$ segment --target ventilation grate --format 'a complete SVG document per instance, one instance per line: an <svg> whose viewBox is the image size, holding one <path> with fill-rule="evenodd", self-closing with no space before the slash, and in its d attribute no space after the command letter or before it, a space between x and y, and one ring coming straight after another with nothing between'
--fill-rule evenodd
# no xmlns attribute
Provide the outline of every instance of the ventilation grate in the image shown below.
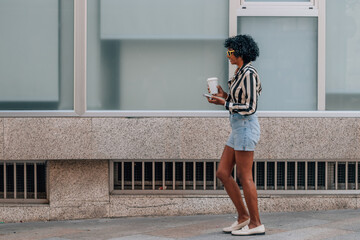
<svg viewBox="0 0 360 240"><path fill-rule="evenodd" d="M112 175L112 181L114 193L134 193L138 192L175 193L181 193L185 192L200 194L198 193L221 192L224 188L220 181L216 177L216 170L219 163L212 161L165 161L135 160L133 161L112 161L113 174ZM259 161L254 161L253 170L254 181L258 190L348 190L354 190L359 189L358 185L360 178L358 173L360 169L358 161L345 162L319 161ZM235 179L236 166L231 174ZM242 185L237 181L240 187Z"/></svg>
<svg viewBox="0 0 360 240"><path fill-rule="evenodd" d="M47 180L46 162L12 162L0 161L0 201L13 202L44 202L47 198L47 188L46 184Z"/></svg>

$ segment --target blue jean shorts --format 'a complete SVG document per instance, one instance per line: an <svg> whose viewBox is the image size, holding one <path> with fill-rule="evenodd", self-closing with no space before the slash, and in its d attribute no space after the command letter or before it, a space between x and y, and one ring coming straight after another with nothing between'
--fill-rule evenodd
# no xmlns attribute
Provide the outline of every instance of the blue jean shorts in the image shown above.
<svg viewBox="0 0 360 240"><path fill-rule="evenodd" d="M232 130L227 142L226 145L238 151L254 151L257 144L260 138L260 126L258 120L258 118L256 114L244 116L237 113L233 114L230 114L230 123Z"/></svg>

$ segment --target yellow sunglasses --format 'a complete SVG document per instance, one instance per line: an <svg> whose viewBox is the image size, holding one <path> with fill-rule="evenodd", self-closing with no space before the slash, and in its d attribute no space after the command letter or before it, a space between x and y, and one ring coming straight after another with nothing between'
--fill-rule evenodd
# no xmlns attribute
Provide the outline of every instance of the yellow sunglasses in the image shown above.
<svg viewBox="0 0 360 240"><path fill-rule="evenodd" d="M232 50L228 50L227 52L227 56L230 57L232 55L234 55L232 54L236 51Z"/></svg>

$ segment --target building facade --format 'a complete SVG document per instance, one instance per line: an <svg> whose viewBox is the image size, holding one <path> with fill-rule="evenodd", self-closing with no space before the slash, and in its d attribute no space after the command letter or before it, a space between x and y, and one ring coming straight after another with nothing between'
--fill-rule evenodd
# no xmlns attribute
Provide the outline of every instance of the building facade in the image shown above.
<svg viewBox="0 0 360 240"><path fill-rule="evenodd" d="M255 154L254 177L259 193L260 211L292 211L349 208L358 208L360 143L360 91L358 62L360 37L360 0L181 0L0 0L0 216L0 220L8 222L106 217L224 213L235 212L232 203L214 174L230 129L227 112L222 107L209 105L202 95L206 90L206 78L217 76L224 88L234 69L228 64L223 43L226 38L238 34L251 34L260 47L260 57L252 64L259 70L264 92L260 97L258 113L262 134Z"/></svg>

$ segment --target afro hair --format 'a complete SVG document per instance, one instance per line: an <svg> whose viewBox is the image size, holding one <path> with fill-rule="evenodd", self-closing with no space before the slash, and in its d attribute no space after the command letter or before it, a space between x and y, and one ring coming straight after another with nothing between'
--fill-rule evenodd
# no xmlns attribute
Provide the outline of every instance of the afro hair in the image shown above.
<svg viewBox="0 0 360 240"><path fill-rule="evenodd" d="M234 50L234 53L235 57L240 57L243 59L244 63L249 63L247 62L255 61L256 59L259 55L259 49L257 44L251 36L247 35L236 35L238 36L231 37L225 40L224 46L229 49L230 48Z"/></svg>

